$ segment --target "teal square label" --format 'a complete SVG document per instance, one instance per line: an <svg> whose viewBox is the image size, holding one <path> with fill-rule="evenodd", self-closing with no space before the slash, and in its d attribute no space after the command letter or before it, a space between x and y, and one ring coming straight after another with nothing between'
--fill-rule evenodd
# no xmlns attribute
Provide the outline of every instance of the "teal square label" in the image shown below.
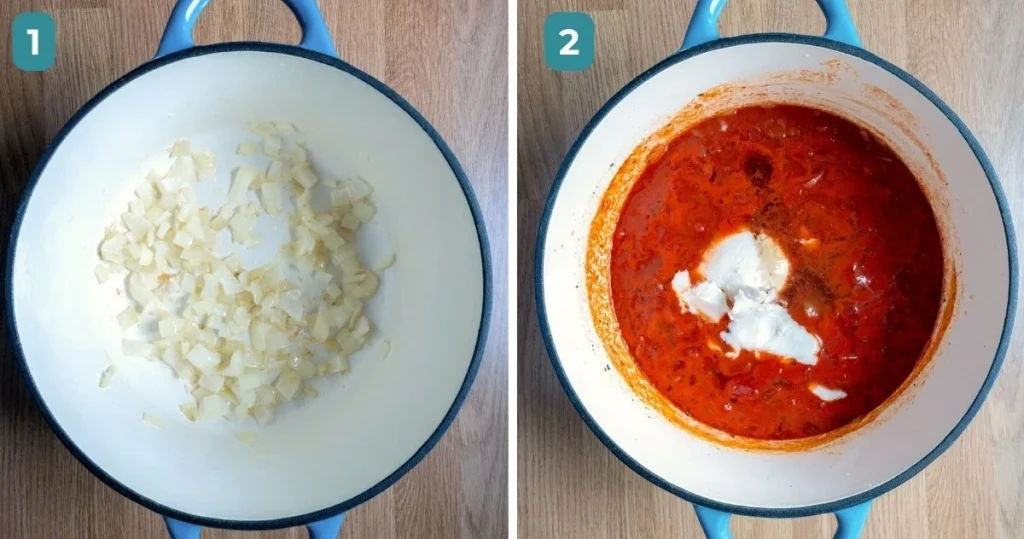
<svg viewBox="0 0 1024 539"><path fill-rule="evenodd" d="M550 14L545 22L543 35L544 43L544 55L545 61L550 68L557 71L581 71L586 69L594 62L595 40L595 25L593 20L588 14L580 12L556 12Z"/></svg>
<svg viewBox="0 0 1024 539"><path fill-rule="evenodd" d="M11 38L11 46L13 61L16 67L24 71L44 71L50 68L55 62L56 45L55 26L53 18L45 12L26 12L18 15L12 23Z"/></svg>

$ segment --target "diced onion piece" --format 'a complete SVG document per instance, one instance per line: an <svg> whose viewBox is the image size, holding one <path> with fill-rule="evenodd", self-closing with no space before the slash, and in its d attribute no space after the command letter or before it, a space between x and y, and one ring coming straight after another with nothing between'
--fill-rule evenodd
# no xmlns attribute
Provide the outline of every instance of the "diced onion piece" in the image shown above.
<svg viewBox="0 0 1024 539"><path fill-rule="evenodd" d="M189 141L183 139L179 139L173 143L170 152L170 157L180 157L192 154L191 153L191 145Z"/></svg>
<svg viewBox="0 0 1024 539"><path fill-rule="evenodd" d="M348 356L339 354L331 358L327 363L329 373L343 373L349 371L349 360Z"/></svg>
<svg viewBox="0 0 1024 539"><path fill-rule="evenodd" d="M260 321L253 321L249 327L251 343L253 347L257 352L262 352L267 349L266 336L268 329L268 325Z"/></svg>
<svg viewBox="0 0 1024 539"><path fill-rule="evenodd" d="M256 420L256 421L262 425L269 423L273 419L274 415L273 409L267 406L258 406L252 409L253 416Z"/></svg>
<svg viewBox="0 0 1024 539"><path fill-rule="evenodd" d="M368 198L373 192L372 187L361 178L352 178L345 182L345 187L352 201L358 201Z"/></svg>
<svg viewBox="0 0 1024 539"><path fill-rule="evenodd" d="M139 321L139 315L133 307L130 306L117 315L117 320L122 330L126 330L136 325Z"/></svg>
<svg viewBox="0 0 1024 539"><path fill-rule="evenodd" d="M268 136L263 139L263 153L268 157L275 158L279 158L282 146L282 142L280 138L275 136Z"/></svg>
<svg viewBox="0 0 1024 539"><path fill-rule="evenodd" d="M281 307L292 320L301 321L304 314L304 311L301 299L301 294L297 289L292 289L282 294L280 299L281 303Z"/></svg>
<svg viewBox="0 0 1024 539"><path fill-rule="evenodd" d="M150 203L157 197L157 193L152 182L148 181L145 181L137 187L134 193L146 204Z"/></svg>
<svg viewBox="0 0 1024 539"><path fill-rule="evenodd" d="M198 385L203 388L213 393L219 393L224 388L225 380L223 376L211 374L204 374L199 377Z"/></svg>
<svg viewBox="0 0 1024 539"><path fill-rule="evenodd" d="M293 180L307 190L312 188L317 183L318 179L314 172L310 168L308 164L302 163L292 167L291 172L291 176Z"/></svg>
<svg viewBox="0 0 1024 539"><path fill-rule="evenodd" d="M241 431L243 432L235 432L235 438L239 441L246 444L251 444L255 443L258 439L257 433Z"/></svg>
<svg viewBox="0 0 1024 539"><path fill-rule="evenodd" d="M268 182L281 183L286 181L284 164L283 161L275 159L271 161L270 165L268 167L266 175Z"/></svg>
<svg viewBox="0 0 1024 539"><path fill-rule="evenodd" d="M362 221L352 213L346 213L341 219L340 223L343 228L350 230L355 230L361 225Z"/></svg>
<svg viewBox="0 0 1024 539"><path fill-rule="evenodd" d="M256 405L257 397L257 391L254 389L247 390L243 390L239 388L237 391L233 390L233 392L237 395L239 402L247 408L251 408Z"/></svg>
<svg viewBox="0 0 1024 539"><path fill-rule="evenodd" d="M102 389L108 388L111 383L112 378L116 371L116 367L113 365L108 365L102 372L99 381L99 387Z"/></svg>
<svg viewBox="0 0 1024 539"><path fill-rule="evenodd" d="M310 334L315 341L322 343L326 341L329 335L330 329L330 317L329 310L326 306L321 306L316 315L314 324Z"/></svg>
<svg viewBox="0 0 1024 539"><path fill-rule="evenodd" d="M142 419L144 423L151 427L159 429L163 429L163 423L161 419L145 411L142 415Z"/></svg>
<svg viewBox="0 0 1024 539"><path fill-rule="evenodd" d="M164 194L173 193L185 187L187 182L191 182L197 180L195 165L190 153L182 156L176 157L170 169L165 177L158 181L158 186L174 186L169 189L162 190Z"/></svg>
<svg viewBox="0 0 1024 539"><path fill-rule="evenodd" d="M191 422L195 422L198 417L198 406L194 403L187 403L179 405L179 409L186 418Z"/></svg>
<svg viewBox="0 0 1024 539"><path fill-rule="evenodd" d="M282 397L287 401L291 401L294 396L300 387L302 382L301 376L293 370L285 370L280 376L275 384L275 388Z"/></svg>
<svg viewBox="0 0 1024 539"><path fill-rule="evenodd" d="M387 340L381 339L377 345L374 352L374 356L378 359L382 360L387 358L391 350L391 343Z"/></svg>
<svg viewBox="0 0 1024 539"><path fill-rule="evenodd" d="M95 266L94 270L94 274L99 284L106 283L109 279L111 274L109 266L105 264L100 263Z"/></svg>
<svg viewBox="0 0 1024 539"><path fill-rule="evenodd" d="M296 372L298 372L303 379L310 379L316 375L316 367L313 362L302 358L293 358L292 367Z"/></svg>
<svg viewBox="0 0 1024 539"><path fill-rule="evenodd" d="M115 263L123 263L124 259L123 250L126 244L126 238L123 236L116 236L102 242L100 246L100 258L108 262Z"/></svg>
<svg viewBox="0 0 1024 539"><path fill-rule="evenodd" d="M248 370L242 375L238 377L238 382L239 386L242 391L252 390L256 390L264 386L265 375L263 372L254 370Z"/></svg>
<svg viewBox="0 0 1024 539"><path fill-rule="evenodd" d="M383 271L391 267L395 262L396 257L394 253L390 253L379 260L373 265L373 271L378 273Z"/></svg>
<svg viewBox="0 0 1024 539"><path fill-rule="evenodd" d="M228 400L219 394L204 396L199 402L199 416L204 419L218 419L227 415L230 410L230 404Z"/></svg>
<svg viewBox="0 0 1024 539"><path fill-rule="evenodd" d="M363 223L366 223L373 219L376 214L376 208L373 204L366 200L360 200L353 204L352 209L352 213L357 219Z"/></svg>
<svg viewBox="0 0 1024 539"><path fill-rule="evenodd" d="M139 265L143 267L148 266L153 263L154 259L154 254L152 250L145 246L140 247L138 261Z"/></svg>
<svg viewBox="0 0 1024 539"><path fill-rule="evenodd" d="M253 156L260 152L260 144L253 142L243 142L238 145L236 152L237 155L244 156Z"/></svg>
<svg viewBox="0 0 1024 539"><path fill-rule="evenodd" d="M369 334L371 329L369 321L367 317L364 315L358 318L352 330L352 334L356 337L363 338L367 337Z"/></svg>
<svg viewBox="0 0 1024 539"><path fill-rule="evenodd" d="M162 338L170 338L180 334L184 326L184 320L177 318L171 317L163 319L158 322L158 332Z"/></svg>
<svg viewBox="0 0 1024 539"><path fill-rule="evenodd" d="M205 373L212 372L220 363L221 359L219 355L211 351L201 343L196 345L187 355L186 359L199 370Z"/></svg>
<svg viewBox="0 0 1024 539"><path fill-rule="evenodd" d="M237 203L242 202L251 185L258 175L258 171L250 167L243 166L236 169L233 181L229 190L227 197L229 202Z"/></svg>
<svg viewBox="0 0 1024 539"><path fill-rule="evenodd" d="M211 179L215 176L216 159L214 154L209 150L202 150L191 155L195 165L197 178L200 181L205 181Z"/></svg>
<svg viewBox="0 0 1024 539"><path fill-rule="evenodd" d="M178 230L174 235L173 240L172 240L174 244L182 248L186 248L192 245L194 238L193 236L184 230Z"/></svg>
<svg viewBox="0 0 1024 539"><path fill-rule="evenodd" d="M261 185L261 193L263 204L269 214L279 214L283 209L283 198L284 196L282 187L279 183L267 181Z"/></svg>
<svg viewBox="0 0 1024 539"><path fill-rule="evenodd" d="M340 288L334 283L330 283L325 290L327 294L332 300L336 299L340 296L342 292Z"/></svg>

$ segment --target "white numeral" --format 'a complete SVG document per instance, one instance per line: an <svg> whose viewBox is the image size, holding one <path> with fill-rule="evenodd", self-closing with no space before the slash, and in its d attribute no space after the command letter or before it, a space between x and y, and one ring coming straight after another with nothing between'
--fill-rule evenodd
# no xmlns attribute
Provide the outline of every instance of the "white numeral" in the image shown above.
<svg viewBox="0 0 1024 539"><path fill-rule="evenodd" d="M28 29L27 32L30 37L31 35L31 53L34 57L39 54L39 50L38 35L39 33L38 29Z"/></svg>
<svg viewBox="0 0 1024 539"><path fill-rule="evenodd" d="M559 54L562 55L568 55L575 56L581 54L578 49L573 48L579 38L578 33L572 29L565 29L560 31L558 35L564 37L569 35L569 41L560 49Z"/></svg>

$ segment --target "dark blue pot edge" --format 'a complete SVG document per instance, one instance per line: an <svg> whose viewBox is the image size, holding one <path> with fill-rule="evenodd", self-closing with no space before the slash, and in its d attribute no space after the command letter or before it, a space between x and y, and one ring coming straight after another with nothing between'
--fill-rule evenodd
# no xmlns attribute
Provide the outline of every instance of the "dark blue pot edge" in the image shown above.
<svg viewBox="0 0 1024 539"><path fill-rule="evenodd" d="M5 306L10 337L17 365L35 402L47 423L66 448L91 472L110 487L127 498L161 515L206 527L243 530L261 530L300 526L328 518L347 511L367 501L391 486L422 460L437 443L451 424L468 395L482 361L492 309L492 278L491 255L484 222L477 199L461 164L436 130L419 111L388 86L361 70L337 58L298 47L260 42L233 42L185 49L145 63L105 87L71 117L45 149L27 184L15 214L8 251ZM329 507L305 514L275 519L246 521L202 517L176 510L137 493L107 474L78 448L55 419L42 398L28 368L19 337L13 302L13 262L25 210L37 183L53 154L71 131L97 105L124 85L149 72L177 61L196 56L234 51L255 51L284 54L304 58L334 67L358 78L383 94L410 115L431 138L448 163L460 184L473 218L480 246L483 275L483 301L480 324L472 360L453 404L441 422L424 444L403 465L379 482L359 495Z"/></svg>
<svg viewBox="0 0 1024 539"><path fill-rule="evenodd" d="M655 65L631 81L603 105L579 134L557 172L542 213L535 250L535 298L542 337L556 375L570 401L590 429L613 454L636 473L657 486L689 502L733 514L769 518L793 518L833 512L869 501L906 482L942 454L962 433L981 407L995 380L1006 354L1015 318L1018 284L1017 246L1009 206L992 164L976 139L960 119L941 98L907 72L879 57L862 49L820 37L771 33L724 38L678 52ZM583 143L602 120L624 97L653 76L671 66L703 53L737 45L772 42L794 43L827 48L851 55L879 66L907 83L932 102L956 127L974 153L987 176L1002 217L1007 243L1009 263L1008 303L1000 340L988 374L972 404L950 433L926 456L899 475L862 493L835 501L796 508L767 508L735 505L707 498L678 487L646 468L626 453L597 424L583 405L566 377L553 343L543 299L544 292L543 273L544 249L553 206L567 171Z"/></svg>

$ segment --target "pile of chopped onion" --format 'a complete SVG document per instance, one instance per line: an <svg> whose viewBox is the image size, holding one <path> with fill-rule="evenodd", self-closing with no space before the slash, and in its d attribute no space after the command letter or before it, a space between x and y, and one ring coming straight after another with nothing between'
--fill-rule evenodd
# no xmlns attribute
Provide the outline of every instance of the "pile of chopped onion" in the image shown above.
<svg viewBox="0 0 1024 539"><path fill-rule="evenodd" d="M122 331L137 328L144 338L123 340L123 354L164 362L185 384L193 399L179 407L188 420L227 418L240 423L250 417L262 424L271 421L279 405L307 396L318 396L311 379L349 371L349 358L365 346L374 330L362 307L378 291L379 273L395 262L392 254L368 270L360 260L355 247L356 229L373 219L376 209L371 200L372 187L360 178L337 181L321 180L291 124L263 123L253 126L262 142L243 141L236 153L247 157L262 152L271 162L265 170L245 165L234 169L226 203L215 209L198 205L194 184L214 178L216 159L210 151L193 151L188 141L178 140L170 148L171 166L166 172L152 171L138 188L119 222L108 227L98 250L101 261L94 270L100 283L123 273L131 305L116 317ZM238 245L251 249L261 242L253 226L264 213L286 219L291 237L272 264L247 268L238 252L227 255ZM327 211L315 212L312 203L314 188L318 199L330 200ZM381 339L375 353L381 359L389 353L390 344ZM230 236L233 249L223 249L220 235ZM109 384L110 372L105 373L101 385Z"/></svg>

